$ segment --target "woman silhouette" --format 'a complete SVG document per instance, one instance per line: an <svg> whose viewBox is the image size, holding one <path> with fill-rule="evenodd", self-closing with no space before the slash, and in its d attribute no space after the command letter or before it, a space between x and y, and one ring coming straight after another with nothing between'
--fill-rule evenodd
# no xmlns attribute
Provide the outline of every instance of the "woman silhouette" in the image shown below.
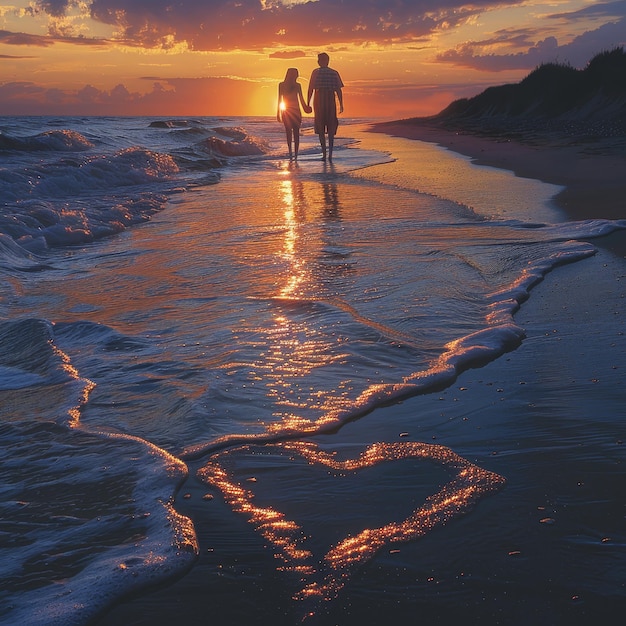
<svg viewBox="0 0 626 626"><path fill-rule="evenodd" d="M301 85L296 81L299 75L297 68L289 68L286 73L284 81L278 84L278 99L277 120L282 121L285 127L286 137L290 159L294 157L298 158L300 129L302 119L302 115L300 107L307 113L312 113L312 108L305 103Z"/></svg>

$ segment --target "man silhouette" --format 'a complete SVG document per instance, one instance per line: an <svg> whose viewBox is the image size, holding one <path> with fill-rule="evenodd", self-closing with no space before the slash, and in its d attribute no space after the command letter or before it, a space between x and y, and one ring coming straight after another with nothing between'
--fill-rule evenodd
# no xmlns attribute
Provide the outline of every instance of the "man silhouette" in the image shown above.
<svg viewBox="0 0 626 626"><path fill-rule="evenodd" d="M343 114L343 98L342 89L344 85L338 72L329 67L329 55L321 52L318 56L318 63L319 67L312 72L307 95L307 105L309 105L313 94L314 128L318 136L322 148L323 160L326 160L327 153L326 142L326 135L328 135L328 159L332 162L334 140L338 127L338 123L336 102L339 101L340 108L339 112Z"/></svg>

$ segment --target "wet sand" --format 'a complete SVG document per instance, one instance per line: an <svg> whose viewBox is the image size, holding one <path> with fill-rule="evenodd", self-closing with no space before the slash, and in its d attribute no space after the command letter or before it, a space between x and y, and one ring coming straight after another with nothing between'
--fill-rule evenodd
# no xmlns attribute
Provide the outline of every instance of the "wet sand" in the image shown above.
<svg viewBox="0 0 626 626"><path fill-rule="evenodd" d="M439 443L507 479L507 485L499 494L486 498L471 514L422 539L382 551L312 623L323 626L413 622L416 615L434 625L475 624L594 626L603 621L609 623L626 608L623 487L626 471L623 417L626 395L623 384L626 348L622 307L626 293L626 231L593 242L601 248L595 257L557 269L535 288L515 318L528 333L520 348L479 369L466 371L451 388L380 409L374 414L349 424L330 437L315 437L317 443L344 450L357 450L378 441L418 441ZM120 604L99 622L100 626L120 624L218 624L239 626L294 625L303 617L291 599L294 581L278 570L271 550L244 520L233 515L220 496L198 481L194 464L177 500L177 508L195 520L201 555L194 569L177 582ZM486 163L567 187L559 196L559 204L572 219L625 217L619 195L624 184L611 168L625 163L616 155L583 155L573 147L540 148L401 125L376 127L379 132L437 143ZM384 491L356 486L354 493L344 495L371 501L383 511L389 503ZM565 161L581 172L577 177ZM302 498L308 489L302 481Z"/></svg>
<svg viewBox="0 0 626 626"><path fill-rule="evenodd" d="M572 220L595 219L626 219L626 138L580 138L564 136L542 136L535 132L515 133L515 140L505 136L481 134L478 129L461 129L426 120L415 119L374 124L370 130L394 136L434 143L470 158L476 163L513 171L516 176L530 178L565 187L553 200ZM620 235L607 238L603 243L622 256L626 256L626 239Z"/></svg>

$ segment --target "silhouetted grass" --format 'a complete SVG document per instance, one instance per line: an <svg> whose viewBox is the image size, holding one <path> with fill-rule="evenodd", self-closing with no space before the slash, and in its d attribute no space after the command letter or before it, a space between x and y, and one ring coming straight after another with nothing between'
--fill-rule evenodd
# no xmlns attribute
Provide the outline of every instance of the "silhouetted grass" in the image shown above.
<svg viewBox="0 0 626 626"><path fill-rule="evenodd" d="M508 123L517 128L522 124L536 124L537 130L544 129L565 130L570 127L572 133L581 131L581 125L585 125L586 133L605 136L620 136L626 134L626 53L622 47L597 54L584 69L578 70L566 64L549 63L539 66L518 83L491 87L476 96L455 101L432 119L443 122L487 124L485 130Z"/></svg>

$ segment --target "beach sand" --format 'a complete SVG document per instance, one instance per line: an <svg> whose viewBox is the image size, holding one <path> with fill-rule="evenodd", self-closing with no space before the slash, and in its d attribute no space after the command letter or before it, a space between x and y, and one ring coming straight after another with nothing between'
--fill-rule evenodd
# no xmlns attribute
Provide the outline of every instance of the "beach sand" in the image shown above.
<svg viewBox="0 0 626 626"><path fill-rule="evenodd" d="M535 179L561 186L565 189L555 196L555 202L572 220L595 219L626 219L626 139L583 140L562 136L541 137L534 133L528 133L527 137L519 134L517 140L496 136L484 135L424 120L411 120L387 122L373 125L371 130L393 136L430 142L467 156L477 163L512 171L517 176ZM620 236L605 241L621 254L626 256L626 240Z"/></svg>
<svg viewBox="0 0 626 626"><path fill-rule="evenodd" d="M626 230L593 242L600 249L594 257L555 269L534 291L515 317L528 336L518 349L479 369L466 371L451 388L378 410L374 414L349 424L330 437L315 438L321 445L362 446L378 441L408 440L439 443L507 479L506 489L485 499L468 515L423 539L399 545L397 550L381 552L321 614L315 624L367 625L412 623L416 619L440 626L460 624L560 626L610 624L626 607L626 563L623 487L626 476L625 414L626 390L623 385L626 349L623 303L626 297ZM177 499L177 507L195 521L202 555L189 574L171 585L134 598L118 606L98 622L102 626L123 624L226 624L237 626L294 624L300 621L290 598L291 590L266 544L243 519L234 519L219 494L207 499L207 488L196 479L194 465ZM572 219L626 218L626 160L618 154L590 154L578 146L534 146L448 132L414 124L378 124L373 130L390 135L387 147L393 156L395 136L436 143L486 164L566 187L555 200Z"/></svg>

